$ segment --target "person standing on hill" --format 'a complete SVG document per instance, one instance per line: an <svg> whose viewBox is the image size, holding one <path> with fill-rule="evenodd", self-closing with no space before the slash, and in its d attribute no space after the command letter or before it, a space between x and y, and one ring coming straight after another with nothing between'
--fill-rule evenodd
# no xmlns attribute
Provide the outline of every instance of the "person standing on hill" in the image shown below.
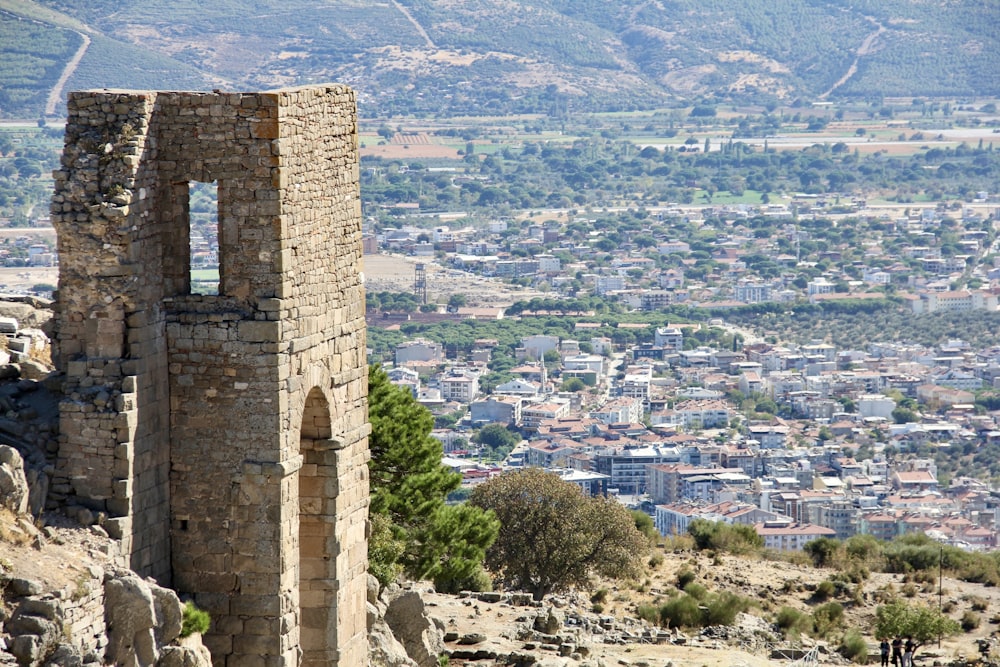
<svg viewBox="0 0 1000 667"><path fill-rule="evenodd" d="M903 659L902 663L904 667L913 667L913 656L915 648L915 645L911 637L907 637L906 641L904 645Z"/></svg>
<svg viewBox="0 0 1000 667"><path fill-rule="evenodd" d="M880 652L881 663L881 667L888 667L889 663L890 649L890 645L886 638L882 638L879 646Z"/></svg>
<svg viewBox="0 0 1000 667"><path fill-rule="evenodd" d="M902 647L903 643L900 637L895 637L892 641L891 647L892 649L892 661L893 667L902 667Z"/></svg>

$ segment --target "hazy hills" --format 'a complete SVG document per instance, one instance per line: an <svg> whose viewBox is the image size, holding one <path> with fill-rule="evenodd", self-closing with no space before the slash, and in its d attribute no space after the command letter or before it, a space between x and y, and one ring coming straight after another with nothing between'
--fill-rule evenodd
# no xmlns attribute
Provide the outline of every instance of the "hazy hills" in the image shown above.
<svg viewBox="0 0 1000 667"><path fill-rule="evenodd" d="M1000 95L1000 10L994 0L714 0L457 0L212 0L0 0L0 116L40 116L47 96L87 34L91 41L66 87L253 88L333 80L351 84L359 91L364 116L409 112L456 113L562 112L566 110L615 110L662 105L679 96L688 99L709 95L759 101L848 97L915 96L983 97Z"/></svg>

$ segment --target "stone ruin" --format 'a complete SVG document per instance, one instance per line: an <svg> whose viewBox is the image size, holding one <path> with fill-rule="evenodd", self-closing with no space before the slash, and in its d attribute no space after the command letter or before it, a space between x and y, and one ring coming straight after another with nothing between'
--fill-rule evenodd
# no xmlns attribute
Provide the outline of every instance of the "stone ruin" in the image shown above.
<svg viewBox="0 0 1000 667"><path fill-rule="evenodd" d="M120 540L130 568L190 596L212 616L213 626L205 641L216 665L232 667L357 666L366 664L367 463L367 377L355 95L345 86L317 86L260 93L95 91L71 93L61 170L57 170L51 217L58 234L60 265L53 361L65 372L65 397L60 406L60 446L54 482L73 503L107 515L106 529ZM217 184L220 282L217 295L192 294L189 183Z"/></svg>

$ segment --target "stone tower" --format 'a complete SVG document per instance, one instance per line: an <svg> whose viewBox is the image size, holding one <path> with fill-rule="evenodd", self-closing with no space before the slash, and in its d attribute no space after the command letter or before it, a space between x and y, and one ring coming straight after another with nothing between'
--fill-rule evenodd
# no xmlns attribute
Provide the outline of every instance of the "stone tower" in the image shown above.
<svg viewBox="0 0 1000 667"><path fill-rule="evenodd" d="M51 210L61 258L54 360L66 374L66 397L60 407L61 442L54 488L77 504L108 513L107 529L119 539L133 569L169 584L211 613L213 628L206 640L217 665L232 667L360 666L366 664L367 378L355 96L348 87L321 86L260 93L89 91L70 95L66 143ZM219 294L197 295L191 292L189 184L206 181L218 186Z"/></svg>

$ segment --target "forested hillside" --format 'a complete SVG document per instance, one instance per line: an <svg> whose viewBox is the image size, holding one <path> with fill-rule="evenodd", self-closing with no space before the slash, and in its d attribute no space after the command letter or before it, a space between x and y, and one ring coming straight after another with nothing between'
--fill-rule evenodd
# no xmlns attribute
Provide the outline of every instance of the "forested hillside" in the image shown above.
<svg viewBox="0 0 1000 667"><path fill-rule="evenodd" d="M984 97L1000 95L1000 14L992 0L788 0L778 3L768 0L623 0L613 3L590 0L465 0L393 0L375 3L358 0L220 0L210 3L175 0L0 0L0 117L42 115L47 97L86 35L92 40L69 78L67 89L115 86L169 88L257 88L331 80L346 82L358 90L367 116L402 114L561 113L646 108L707 96L758 102L892 96Z"/></svg>

